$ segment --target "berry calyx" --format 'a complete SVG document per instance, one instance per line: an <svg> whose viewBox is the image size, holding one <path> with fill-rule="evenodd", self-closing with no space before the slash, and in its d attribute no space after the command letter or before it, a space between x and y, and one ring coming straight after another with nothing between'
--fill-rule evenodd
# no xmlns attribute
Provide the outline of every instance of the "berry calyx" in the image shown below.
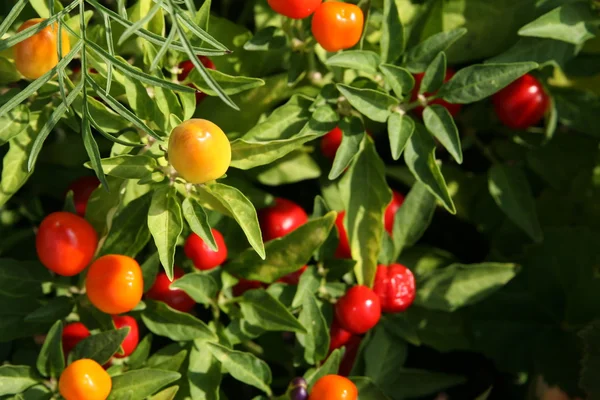
<svg viewBox="0 0 600 400"><path fill-rule="evenodd" d="M86 212L88 201L94 190L101 184L98 178L94 176L86 176L80 178L75 181L68 187L67 192L72 190L73 194L73 199L75 206L76 211L79 216L84 217Z"/></svg>
<svg viewBox="0 0 600 400"><path fill-rule="evenodd" d="M325 2L320 5L314 13L311 27L313 35L318 43L327 51L332 52L350 48L356 45L359 41L362 35L364 24L364 15L361 9L357 5L341 2Z"/></svg>
<svg viewBox="0 0 600 400"><path fill-rule="evenodd" d="M303 19L309 17L317 8L321 4L323 0L268 0L269 6L277 13L292 19Z"/></svg>
<svg viewBox="0 0 600 400"><path fill-rule="evenodd" d="M348 379L339 375L326 375L321 378L315 383L309 396L309 400L358 400L358 390L354 383Z"/></svg>
<svg viewBox="0 0 600 400"><path fill-rule="evenodd" d="M70 364L61 374L58 385L59 391L65 400L105 400L109 395L112 388L112 380L109 374L96 361L89 359L80 359Z"/></svg>
<svg viewBox="0 0 600 400"><path fill-rule="evenodd" d="M204 119L190 119L177 126L171 133L169 140L168 157L170 163L183 179L193 184L201 184L221 177L227 172L231 159L231 146L229 140L225 134L216 124Z"/></svg>
<svg viewBox="0 0 600 400"><path fill-rule="evenodd" d="M343 221L345 216L345 211L340 211L337 215L335 223L336 228L338 232L339 240L338 246L335 252L335 257L342 259L350 259L352 258L349 240Z"/></svg>
<svg viewBox="0 0 600 400"><path fill-rule="evenodd" d="M180 63L179 67L182 71L179 73L178 78L179 81L184 81L195 67L191 60L187 60ZM212 60L206 56L197 56L198 60L202 63L202 65L208 69L216 70L216 67ZM197 91L195 94L196 100L196 104L198 104L207 97L207 94L201 91ZM191 83L186 86L194 88L196 87Z"/></svg>
<svg viewBox="0 0 600 400"><path fill-rule="evenodd" d="M268 241L285 236L308 221L308 216L304 210L297 204L289 200L281 198L276 198L273 206L258 210L258 217L264 241Z"/></svg>
<svg viewBox="0 0 600 400"><path fill-rule="evenodd" d="M384 222L385 230L391 235L392 235L395 218L397 212L403 203L405 199L403 195L395 191L392 191L393 196L391 202L387 207L385 211L384 218Z"/></svg>
<svg viewBox="0 0 600 400"><path fill-rule="evenodd" d="M400 264L396 263L388 266L378 265L373 290L380 299L382 311L388 313L396 313L404 311L413 303L416 295L416 288L414 275L411 270Z"/></svg>
<svg viewBox="0 0 600 400"><path fill-rule="evenodd" d="M227 250L223 235L216 229L211 230L217 246L217 251L213 251L205 241L193 232L187 239L184 246L184 251L187 257L193 261L195 268L202 270L210 270L222 264L226 261L228 253Z"/></svg>
<svg viewBox="0 0 600 400"><path fill-rule="evenodd" d="M172 308L181 312L188 312L192 310L196 303L189 295L182 290L177 288L170 288L171 282L164 271L159 272L153 285L146 294L147 298L163 302ZM180 268L176 266L174 268L174 281L182 277L186 273Z"/></svg>
<svg viewBox="0 0 600 400"><path fill-rule="evenodd" d="M452 116L456 116L462 108L462 104L453 104L446 101L438 98L433 100L428 103L429 105L434 104L440 105L447 109ZM411 96L411 102L417 101L418 97L420 88L424 73L419 73L414 75L415 83ZM444 83L449 81L456 73L452 68L448 68L444 79ZM414 108L414 113L421 118L425 107L419 106ZM423 93L424 96L431 96L436 93Z"/></svg>
<svg viewBox="0 0 600 400"><path fill-rule="evenodd" d="M542 120L550 105L550 98L539 81L532 75L526 74L495 94L492 98L493 105L496 113L501 122L506 126L512 129L526 129L537 124Z"/></svg>
<svg viewBox="0 0 600 400"><path fill-rule="evenodd" d="M121 346L123 350L123 354L117 353L113 356L116 358L123 358L127 357L133 353L137 346L139 342L139 330L137 322L133 317L129 316L114 316L112 317L115 327L118 329L126 327L130 328L129 332L122 343Z"/></svg>
<svg viewBox="0 0 600 400"><path fill-rule="evenodd" d="M381 316L381 306L379 298L370 288L362 285L357 285L349 289L338 301L335 306L335 315L341 327L353 334L358 335L366 333L378 323Z"/></svg>
<svg viewBox="0 0 600 400"><path fill-rule="evenodd" d="M62 276L73 276L81 273L91 261L95 253L98 242L97 234L91 224L81 217L75 214L67 212L56 212L47 216L40 225L36 237L36 251L41 262L45 267Z"/></svg>

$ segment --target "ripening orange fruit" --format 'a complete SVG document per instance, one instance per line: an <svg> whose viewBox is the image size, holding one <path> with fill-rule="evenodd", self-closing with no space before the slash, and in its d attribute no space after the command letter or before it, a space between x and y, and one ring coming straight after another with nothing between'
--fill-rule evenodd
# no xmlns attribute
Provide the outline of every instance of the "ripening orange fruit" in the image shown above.
<svg viewBox="0 0 600 400"><path fill-rule="evenodd" d="M173 130L170 135L168 153L169 161L180 176L190 183L199 184L214 180L224 175L229 167L231 160L231 148L229 140L225 134L216 124L204 119L191 119L182 123Z"/></svg>
<svg viewBox="0 0 600 400"><path fill-rule="evenodd" d="M53 23L44 28L30 37L18 43L14 47L14 52L16 68L22 75L29 79L37 79L49 71L58 64L58 23ZM64 28L61 30L62 48L61 47L63 58L70 50L70 42L67 32ZM21 32L25 29L45 21L41 18L35 18L24 22L18 29L17 32Z"/></svg>
<svg viewBox="0 0 600 400"><path fill-rule="evenodd" d="M357 400L358 396L358 390L354 383L348 379L339 375L326 375L319 379L314 385L309 396L309 400Z"/></svg>
<svg viewBox="0 0 600 400"><path fill-rule="evenodd" d="M67 400L105 400L109 395L112 388L112 380L110 376L104 369L104 368L95 361L90 359L80 359L70 364L62 373L59 379L59 393Z"/></svg>
<svg viewBox="0 0 600 400"><path fill-rule="evenodd" d="M87 295L91 303L97 308L103 312L109 314L119 314L131 311L141 300L143 293L143 278L141 269L137 261L130 257L122 255L106 255L99 258L91 264L86 279L86 289Z"/></svg>
<svg viewBox="0 0 600 400"><path fill-rule="evenodd" d="M332 52L350 48L356 45L361 38L364 25L364 15L361 9L357 5L341 2L330 1L321 4L313 14L312 23L312 33L318 43L327 51Z"/></svg>

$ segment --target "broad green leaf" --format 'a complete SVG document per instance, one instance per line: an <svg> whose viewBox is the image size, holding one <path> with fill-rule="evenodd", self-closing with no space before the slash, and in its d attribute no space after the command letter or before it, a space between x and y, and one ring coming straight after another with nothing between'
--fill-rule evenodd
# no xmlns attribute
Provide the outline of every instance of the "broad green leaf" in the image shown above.
<svg viewBox="0 0 600 400"><path fill-rule="evenodd" d="M74 303L71 297L63 296L58 296L48 301L48 303L29 314L25 317L25 321L29 322L38 323L51 322L64 319L73 311Z"/></svg>
<svg viewBox="0 0 600 400"><path fill-rule="evenodd" d="M392 107L399 104L398 100L382 92L371 89L361 89L342 84L337 84L336 86L340 92L356 110L363 114L374 121L381 122L385 122L390 114Z"/></svg>
<svg viewBox="0 0 600 400"><path fill-rule="evenodd" d="M146 301L147 308L142 312L142 319L150 331L157 335L167 337L175 341L181 341L198 339L211 340L216 340L216 336L204 322L187 313L183 313L172 309L162 302Z"/></svg>
<svg viewBox="0 0 600 400"><path fill-rule="evenodd" d="M247 384L255 387L265 392L270 396L272 392L269 386L272 380L271 371L268 364L250 353L235 351L214 343L206 343L208 349L212 354L235 379Z"/></svg>
<svg viewBox="0 0 600 400"><path fill-rule="evenodd" d="M181 209L175 189L171 187L162 187L154 191L151 202L148 214L148 227L156 245L161 263L169 279L173 279L174 258L176 245L183 229L183 225Z"/></svg>
<svg viewBox="0 0 600 400"><path fill-rule="evenodd" d="M150 400L174 400L179 388L178 384L165 389L154 395L154 396L150 397Z"/></svg>
<svg viewBox="0 0 600 400"><path fill-rule="evenodd" d="M367 377L350 377L351 381L356 385L360 398L360 399L375 400L391 400L377 384L371 379Z"/></svg>
<svg viewBox="0 0 600 400"><path fill-rule="evenodd" d="M222 376L220 363L210 352L208 348L209 344L199 341L195 341L191 349L189 359L189 364L187 372L187 377L190 387L190 391L192 398L200 400L219 400L219 388Z"/></svg>
<svg viewBox="0 0 600 400"><path fill-rule="evenodd" d="M305 334L297 333L296 335L299 343L304 347L304 357L307 363L314 364L322 360L326 357L329 347L330 340L329 333L329 327L315 296L311 294L307 294L304 298L302 305L302 310L299 315L298 320L309 331Z"/></svg>
<svg viewBox="0 0 600 400"><path fill-rule="evenodd" d="M316 293L321 285L321 279L315 266L309 266L301 276L299 280L298 286L294 297L292 301L292 308L296 308L301 306L305 302L304 298L307 296L310 296Z"/></svg>
<svg viewBox="0 0 600 400"><path fill-rule="evenodd" d="M436 394L445 389L465 383L468 380L462 376L416 369L402 369L397 371L393 378L380 384L381 388L387 393L397 393L399 390L406 394L407 397L413 398Z"/></svg>
<svg viewBox="0 0 600 400"><path fill-rule="evenodd" d="M109 158L102 159L101 162L105 174L125 179L141 179L151 174L152 172L157 166L156 160L151 157L143 155L130 155L126 154Z"/></svg>
<svg viewBox="0 0 600 400"><path fill-rule="evenodd" d="M82 340L74 347L69 356L69 360L72 361L85 358L91 359L102 365L106 364L114 354L118 352L123 341L130 331L130 327L125 327L116 330L112 330L98 333Z"/></svg>
<svg viewBox="0 0 600 400"><path fill-rule="evenodd" d="M312 368L306 371L303 377L305 378L308 384L309 389L313 388L312 387L321 377L332 374L337 374L341 362L343 357L344 351L341 349L335 349L329 356L323 364L319 367Z"/></svg>
<svg viewBox="0 0 600 400"><path fill-rule="evenodd" d="M154 369L140 369L126 372L120 375L112 377L112 388L108 400L142 400L153 394L163 387L179 379L182 375L177 372Z"/></svg>
<svg viewBox="0 0 600 400"><path fill-rule="evenodd" d="M28 107L22 104L16 107L4 115L0 117L0 146L1 146L8 142L27 128L29 124L30 112Z"/></svg>
<svg viewBox="0 0 600 400"><path fill-rule="evenodd" d="M441 144L445 147L459 165L463 162L463 153L458 130L452 116L446 108L440 105L434 105L436 104L426 107L423 113L423 117L424 123L430 133L439 140Z"/></svg>
<svg viewBox="0 0 600 400"><path fill-rule="evenodd" d="M101 238L105 236L112 225L112 221L121 201L121 195L120 190L124 182L121 178L107 177L108 186L108 190L101 186L92 192L87 204L85 217L94 228Z"/></svg>
<svg viewBox="0 0 600 400"><path fill-rule="evenodd" d="M308 263L314 251L320 247L327 238L336 220L333 211L323 217L311 220L283 237L269 241L265 244L266 257L263 261L257 253L248 248L237 257L229 261L225 268L230 273L251 280L257 280L267 283L271 283L284 276L299 269Z"/></svg>
<svg viewBox="0 0 600 400"><path fill-rule="evenodd" d="M365 130L362 121L357 117L353 117L350 119L344 119L339 125L339 127L342 131L343 135L341 144L337 150L329 176L329 180L334 180L342 174L351 163L355 156L358 152L362 141L365 135Z"/></svg>
<svg viewBox="0 0 600 400"><path fill-rule="evenodd" d="M58 319L52 326L48 332L43 345L37 358L36 365L38 371L44 376L57 379L60 376L65 366L65 362L63 354L63 349L61 340L63 328L62 321Z"/></svg>
<svg viewBox="0 0 600 400"><path fill-rule="evenodd" d="M110 230L100 250L98 256L110 254L120 254L135 257L146 245L149 241L151 237L147 222L149 210L152 198L152 194L148 193L127 204L116 216L113 220Z"/></svg>
<svg viewBox="0 0 600 400"><path fill-rule="evenodd" d="M383 74L385 82L390 86L396 96L400 99L404 98L404 94L410 93L414 86L415 82L413 75L407 70L401 67L389 64L381 64L379 67Z"/></svg>
<svg viewBox="0 0 600 400"><path fill-rule="evenodd" d="M477 64L469 66L458 71L449 82L444 85L438 94L438 96L451 103L462 104L472 103L488 97L502 89L526 73L538 67L538 64L531 62L519 62L521 63L499 64Z"/></svg>
<svg viewBox="0 0 600 400"><path fill-rule="evenodd" d="M155 252L144 261L141 265L142 272L144 284L144 292L147 292L152 286L159 271L160 267L160 260L158 252Z"/></svg>
<svg viewBox="0 0 600 400"><path fill-rule="evenodd" d="M207 214L201 205L194 199L188 196L182 203L182 212L185 219L193 232L201 238L209 247L212 251L217 251L218 247L216 243L209 223Z"/></svg>
<svg viewBox="0 0 600 400"><path fill-rule="evenodd" d="M541 66L552 64L563 68L567 62L575 56L576 52L576 46L566 42L550 39L530 37L522 37L511 47L504 52L485 61L485 63L508 63L532 61L537 63Z"/></svg>
<svg viewBox="0 0 600 400"><path fill-rule="evenodd" d="M249 323L260 327L266 330L277 331L289 331L303 333L307 333L306 328L288 311L286 307L264 290L260 289L254 289L245 292L240 303L241 310L245 320Z"/></svg>
<svg viewBox="0 0 600 400"><path fill-rule="evenodd" d="M539 242L543 239L543 235L536 211L535 201L533 195L532 190L525 174L519 167L511 167L497 164L491 167L488 173L488 185L489 191L497 205L498 205L511 221L523 230L535 241Z"/></svg>
<svg viewBox="0 0 600 400"><path fill-rule="evenodd" d="M210 196L220 204L230 216L234 218L244 232L249 242L260 258L265 259L265 247L262 240L262 236L258 222L258 218L255 207L253 205L244 194L234 187L218 183L205 186L200 189L200 196L206 195Z"/></svg>
<svg viewBox="0 0 600 400"><path fill-rule="evenodd" d="M0 396L3 396L21 393L30 387L38 383L41 380L36 375L32 367L24 366L2 365L0 368Z"/></svg>
<svg viewBox="0 0 600 400"><path fill-rule="evenodd" d="M383 21L380 41L381 55L382 62L386 62L392 64L401 57L404 51L404 30L397 4L395 0L383 0Z"/></svg>
<svg viewBox="0 0 600 400"><path fill-rule="evenodd" d="M444 206L450 213L454 214L456 210L439 166L435 158L435 143L430 133L420 124L416 124L416 129L409 140L404 153L404 158L407 165L414 176L420 181L425 184L432 193L441 201Z"/></svg>
<svg viewBox="0 0 600 400"><path fill-rule="evenodd" d="M469 264L453 264L445 268L439 269L429 274L425 280L420 282L415 303L426 308L450 312L462 307L476 303L484 299L500 289L516 276L518 267L514 264L491 263Z"/></svg>
<svg viewBox="0 0 600 400"><path fill-rule="evenodd" d="M167 357L157 357L158 353L156 353L149 359L146 366L155 369L170 371L179 371L185 360L186 360L188 351L184 349L178 352Z"/></svg>
<svg viewBox="0 0 600 400"><path fill-rule="evenodd" d="M78 306L77 310L81 321L87 328L91 330L95 329L99 329L103 331L112 331L115 327L111 316L102 312L92 305L87 296Z"/></svg>
<svg viewBox="0 0 600 400"><path fill-rule="evenodd" d="M553 99L555 102L560 123L576 131L595 137L600 137L598 130L594 128L600 119L600 102L597 96L590 92L571 89L559 89L557 88L553 90Z"/></svg>
<svg viewBox="0 0 600 400"><path fill-rule="evenodd" d="M444 82L446 74L446 57L444 52L440 52L427 68L423 77L419 90L419 94L429 93L433 93L437 92Z"/></svg>
<svg viewBox="0 0 600 400"><path fill-rule="evenodd" d="M365 376L369 377L377 384L384 383L389 380L394 378L398 371L405 363L408 353L408 347L406 343L398 340L394 337L381 325L376 327L370 337L370 339L364 349L365 371Z"/></svg>
<svg viewBox="0 0 600 400"><path fill-rule="evenodd" d="M268 51L277 50L283 48L287 43L286 37L283 35L281 30L274 26L269 26L260 30L249 40L243 46L244 50L251 51Z"/></svg>
<svg viewBox="0 0 600 400"><path fill-rule="evenodd" d="M4 258L0 258L0 293L5 296L9 296L14 298L25 297L31 297L35 298L42 295L42 284L51 280L51 276L48 270L39 263L32 261L21 261Z"/></svg>
<svg viewBox="0 0 600 400"><path fill-rule="evenodd" d="M436 207L436 199L422 182L417 181L411 189L395 216L393 230L393 239L395 251L395 260L400 255L405 247L414 245L422 236L431 223Z"/></svg>
<svg viewBox="0 0 600 400"><path fill-rule="evenodd" d="M550 11L524 26L518 32L520 36L529 36L553 39L571 43L575 45L581 45L587 40L594 37L598 32L598 17L593 11L588 3L580 1L578 2L569 2Z"/></svg>
<svg viewBox="0 0 600 400"><path fill-rule="evenodd" d="M251 173L256 173L256 178L260 184L271 186L276 186L298 182L317 178L321 176L321 170L319 166L315 161L311 155L302 149L293 151L285 156L269 164L253 169Z"/></svg>
<svg viewBox="0 0 600 400"><path fill-rule="evenodd" d="M349 68L367 72L373 74L377 72L377 68L381 61L379 55L371 51L355 50L350 50L335 54L326 60L326 64L330 66L337 67Z"/></svg>
<svg viewBox="0 0 600 400"><path fill-rule="evenodd" d="M392 113L388 119L387 124L390 146L393 159L395 160L399 159L415 129L415 122L411 117L405 114Z"/></svg>
<svg viewBox="0 0 600 400"><path fill-rule="evenodd" d="M17 82L21 79L21 76L17 69L15 64L8 59L0 56L0 84L6 85L10 83Z"/></svg>
<svg viewBox="0 0 600 400"><path fill-rule="evenodd" d="M128 359L127 364L129 366L133 369L138 369L142 367L146 362L150 354L152 343L153 334L149 333L144 336L144 337L137 345L135 349Z"/></svg>
<svg viewBox="0 0 600 400"><path fill-rule="evenodd" d="M197 302L203 304L208 305L215 304L218 290L218 286L214 279L210 275L203 273L188 273L175 281L169 286L174 289L177 288L184 291Z"/></svg>
<svg viewBox="0 0 600 400"><path fill-rule="evenodd" d="M168 124L165 113L159 108L158 99L151 98L146 87L139 81L128 76L124 76L124 85L128 103L131 108L142 120L153 121L160 129L166 129Z"/></svg>
<svg viewBox="0 0 600 400"><path fill-rule="evenodd" d="M378 257L381 246L384 231L383 220L384 211L391 200L391 191L386 182L383 162L378 155L371 139L366 137L361 144L360 150L348 172L344 175L339 185L346 211L344 223L347 231L352 255L356 263L354 270L359 284L371 287L374 281Z"/></svg>
<svg viewBox="0 0 600 400"><path fill-rule="evenodd" d="M233 95L265 85L265 81L261 79L249 77L228 75L217 70L207 69L207 71L220 86L226 94ZM186 80L194 84L198 89L207 94L216 97L217 93L209 87L209 86L201 76L198 70L194 69L190 73Z"/></svg>
<svg viewBox="0 0 600 400"><path fill-rule="evenodd" d="M459 28L450 31L438 33L428 38L424 41L407 52L407 69L411 72L416 73L423 72L438 54L439 52L444 51L459 39L467 33L467 29L463 28Z"/></svg>

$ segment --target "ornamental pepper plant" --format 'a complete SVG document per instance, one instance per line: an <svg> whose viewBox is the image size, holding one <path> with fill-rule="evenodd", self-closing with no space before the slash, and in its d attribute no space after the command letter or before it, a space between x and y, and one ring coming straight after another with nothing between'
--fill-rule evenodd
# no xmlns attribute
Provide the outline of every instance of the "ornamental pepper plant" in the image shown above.
<svg viewBox="0 0 600 400"><path fill-rule="evenodd" d="M600 327L600 6L594 0L3 0L0 7L0 399L133 400L535 400L599 399Z"/></svg>

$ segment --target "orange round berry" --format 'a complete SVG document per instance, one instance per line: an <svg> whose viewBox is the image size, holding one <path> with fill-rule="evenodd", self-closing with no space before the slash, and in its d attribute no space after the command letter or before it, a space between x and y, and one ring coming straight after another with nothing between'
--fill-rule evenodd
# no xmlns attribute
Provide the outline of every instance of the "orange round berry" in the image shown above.
<svg viewBox="0 0 600 400"><path fill-rule="evenodd" d="M361 9L357 5L340 2L325 2L320 5L315 12L312 19L312 33L318 43L327 51L332 52L350 48L356 45L359 41L362 34L364 23L364 15Z"/></svg>
<svg viewBox="0 0 600 400"><path fill-rule="evenodd" d="M49 71L58 64L58 45L57 41L58 31L58 23L54 23L47 26L32 36L18 43L14 47L14 52L16 68L22 75L29 79L37 79ZM62 56L65 56L70 50L70 44L68 35L66 29L61 29L62 47ZM45 19L35 18L24 22L18 29L18 32L37 24L41 23Z"/></svg>
<svg viewBox="0 0 600 400"><path fill-rule="evenodd" d="M130 257L122 255L106 255L99 258L90 266L86 280L86 289L88 298L93 305L100 310L108 314L119 314L131 311L141 300L143 292L143 280L141 268L136 260Z"/></svg>
<svg viewBox="0 0 600 400"><path fill-rule="evenodd" d="M214 180L224 175L229 167L231 159L231 148L229 140L225 134L216 124L204 119L191 119L182 123L173 130L170 135L168 153L169 161L180 176L190 183L199 184Z"/></svg>
<svg viewBox="0 0 600 400"><path fill-rule="evenodd" d="M318 380L313 387L308 400L357 400L358 396L358 391L354 383L347 378L337 375L326 375Z"/></svg>
<svg viewBox="0 0 600 400"><path fill-rule="evenodd" d="M67 212L56 212L47 216L40 225L36 237L36 250L41 263L49 269L62 276L73 276L81 272L91 261L95 253L98 242L97 234L92 226L83 218L75 214Z"/></svg>
<svg viewBox="0 0 600 400"><path fill-rule="evenodd" d="M110 375L96 361L89 359L80 359L70 364L63 372L60 377L58 386L60 394L67 400L104 400L109 396L112 386L112 381Z"/></svg>

